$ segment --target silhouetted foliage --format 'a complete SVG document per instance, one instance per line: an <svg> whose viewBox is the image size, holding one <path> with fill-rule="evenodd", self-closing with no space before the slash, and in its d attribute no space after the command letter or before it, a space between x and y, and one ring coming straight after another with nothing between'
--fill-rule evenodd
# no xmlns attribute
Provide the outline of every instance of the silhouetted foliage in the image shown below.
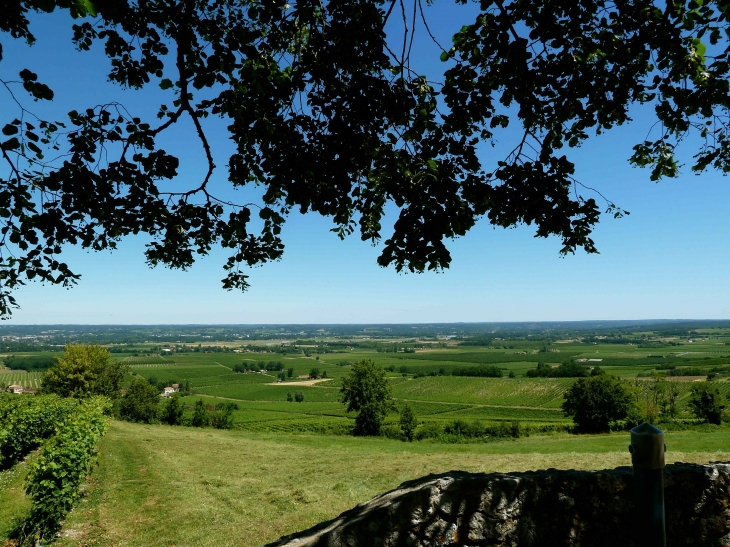
<svg viewBox="0 0 730 547"><path fill-rule="evenodd" d="M89 102L88 109L70 112L64 122L34 118L23 104L21 90L35 100L53 100L53 92L29 67L3 83L18 101L3 111L1 152L6 171L0 183L3 234L0 276L0 315L8 315L17 304L11 292L30 279L70 286L80 277L59 257L65 244L94 250L113 249L120 238L141 232L150 238L145 255L149 264L186 268L217 243L228 250L223 287L247 289L247 276L241 269L281 258L281 228L291 211L312 211L331 218L341 238L358 230L363 240L380 241L384 229L388 235L377 263L415 272L448 268L452 258L444 242L465 234L483 216L496 226L534 225L538 237L558 236L564 252L597 252L590 235L602 212L620 216L622 210L574 178L575 166L569 155L591 135L627 123L635 105L650 104L658 123L646 138L636 143L630 162L650 169L652 181L679 174L674 148L681 142L700 143L689 169L730 171L729 120L722 113L728 105L728 12L723 2L687 0L663 9L649 0L616 3L563 0L526 2L484 0L475 19L465 20L442 53L443 75L439 86L413 68L409 47L396 47L416 29L405 23L402 34L384 28L392 13L417 13L428 22L428 2L343 1L314 3L308 0L194 2L151 0L144 2L89 2L85 0L9 0L0 11L0 33L33 43L27 12L63 9L80 18L73 27L73 41L80 51L102 46L110 62L109 81L135 90L151 85L165 97L156 120L139 118L118 103ZM206 158L208 170L186 188L169 182L178 177L180 158L161 147L168 135L188 126ZM264 192L258 204L234 203L215 195L210 184L218 165L227 165L225 175L233 187L260 184ZM206 117L222 117L234 147L227 159L209 145ZM497 140L508 126L519 128L514 147L502 157L478 152L482 143ZM399 210L393 226L383 226L385 208L394 203Z"/></svg>

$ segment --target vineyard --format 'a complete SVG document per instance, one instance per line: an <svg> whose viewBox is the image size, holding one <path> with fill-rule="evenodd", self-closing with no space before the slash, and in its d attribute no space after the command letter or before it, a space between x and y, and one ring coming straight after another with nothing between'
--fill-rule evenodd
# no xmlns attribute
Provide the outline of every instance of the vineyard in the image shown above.
<svg viewBox="0 0 730 547"><path fill-rule="evenodd" d="M155 356L130 356L123 359L121 363L131 366L146 366L150 367L159 366L173 365L177 362L173 358L169 357Z"/></svg>
<svg viewBox="0 0 730 547"><path fill-rule="evenodd" d="M7 385L21 385L26 388L40 388L44 374L43 372L35 372L13 371L5 369L7 370L0 370L0 383Z"/></svg>
<svg viewBox="0 0 730 547"><path fill-rule="evenodd" d="M33 397L4 394L0 396L0 469L12 479L13 468L24 458L31 455L24 481L26 500L14 504L21 512L13 516L14 524L7 533L14 540L11 545L26 546L43 544L55 537L63 519L78 498L81 484L89 472L98 439L106 430L108 419L104 416L112 410L107 398L96 397L85 400L66 399L51 395ZM0 489L0 503L4 493ZM31 453L40 448L39 453Z"/></svg>
<svg viewBox="0 0 730 547"><path fill-rule="evenodd" d="M573 383L573 379L519 379L497 378L474 378L443 376L419 378L394 385L393 393L396 398L408 400L449 402L467 404L487 404L497 406L559 408L562 402L564 393Z"/></svg>

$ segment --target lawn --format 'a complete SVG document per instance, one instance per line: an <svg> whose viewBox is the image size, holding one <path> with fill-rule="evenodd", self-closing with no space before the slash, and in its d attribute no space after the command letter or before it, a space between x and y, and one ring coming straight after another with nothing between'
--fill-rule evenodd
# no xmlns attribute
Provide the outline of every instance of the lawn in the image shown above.
<svg viewBox="0 0 730 547"><path fill-rule="evenodd" d="M628 433L581 437L561 434L482 444L448 445L424 442L406 443L385 439L253 433L161 426L149 426L114 422L99 446L99 465L93 472L86 496L69 515L60 541L63 546L109 545L130 546L258 546L328 519L409 479L456 469L476 472L517 471L551 468L601 469L630 464ZM730 431L724 429L708 433L684 432L667 434L668 461L705 462L730 458Z"/></svg>

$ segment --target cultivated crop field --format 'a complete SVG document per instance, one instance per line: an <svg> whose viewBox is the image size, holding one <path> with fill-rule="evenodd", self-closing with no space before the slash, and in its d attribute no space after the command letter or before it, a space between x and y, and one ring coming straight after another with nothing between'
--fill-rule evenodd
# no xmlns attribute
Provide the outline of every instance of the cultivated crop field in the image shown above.
<svg viewBox="0 0 730 547"><path fill-rule="evenodd" d="M31 372L6 370L0 370L0 382L9 385L21 385L26 388L39 388L41 384L44 373L40 372Z"/></svg>
<svg viewBox="0 0 730 547"><path fill-rule="evenodd" d="M454 345L403 352L387 352L357 348L316 349L275 347L270 343L245 352L181 352L163 357L141 357L127 358L132 374L170 384L188 381L194 396L185 398L189 411L196 399L202 397L212 406L222 401L235 401L234 426L246 431L300 433L340 433L352 427L354 415L348 415L340 401L341 378L349 372L350 364L369 358L386 369L396 405L385 423L396 424L399 405L409 402L421 424L458 420L475 420L485 422L518 422L537 425L570 423L560 410L565 392L575 382L575 378L527 378L526 373L540 362L556 367L561 363L578 362L603 369L631 381L639 392L648 389L653 379L636 376L661 373L670 365L680 371L702 367L704 371L727 365L728 372L720 372L714 380L723 392L730 395L730 336L723 332L703 339L652 342L645 348L640 344L569 341L547 344L522 340L502 340L485 347L464 347ZM502 379L451 375L453 371L490 364L503 370ZM693 377L679 377L679 413L685 411ZM257 371L273 363L280 364L284 370L292 369L291 376L280 382L275 371ZM307 376L314 370L328 379L310 386L298 377ZM303 393L305 403L286 402L287 395ZM257 372L235 372L233 368L246 363Z"/></svg>

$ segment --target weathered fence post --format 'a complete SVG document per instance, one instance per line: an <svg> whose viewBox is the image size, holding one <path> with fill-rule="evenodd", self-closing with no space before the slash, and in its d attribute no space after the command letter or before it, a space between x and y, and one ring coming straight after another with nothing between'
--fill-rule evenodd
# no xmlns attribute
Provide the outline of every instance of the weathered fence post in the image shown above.
<svg viewBox="0 0 730 547"><path fill-rule="evenodd" d="M663 469L665 465L665 452L664 435L661 430L647 423L643 423L631 430L631 444L629 448L632 458L634 485L634 531L634 544L638 547L666 547L664 496Z"/></svg>

